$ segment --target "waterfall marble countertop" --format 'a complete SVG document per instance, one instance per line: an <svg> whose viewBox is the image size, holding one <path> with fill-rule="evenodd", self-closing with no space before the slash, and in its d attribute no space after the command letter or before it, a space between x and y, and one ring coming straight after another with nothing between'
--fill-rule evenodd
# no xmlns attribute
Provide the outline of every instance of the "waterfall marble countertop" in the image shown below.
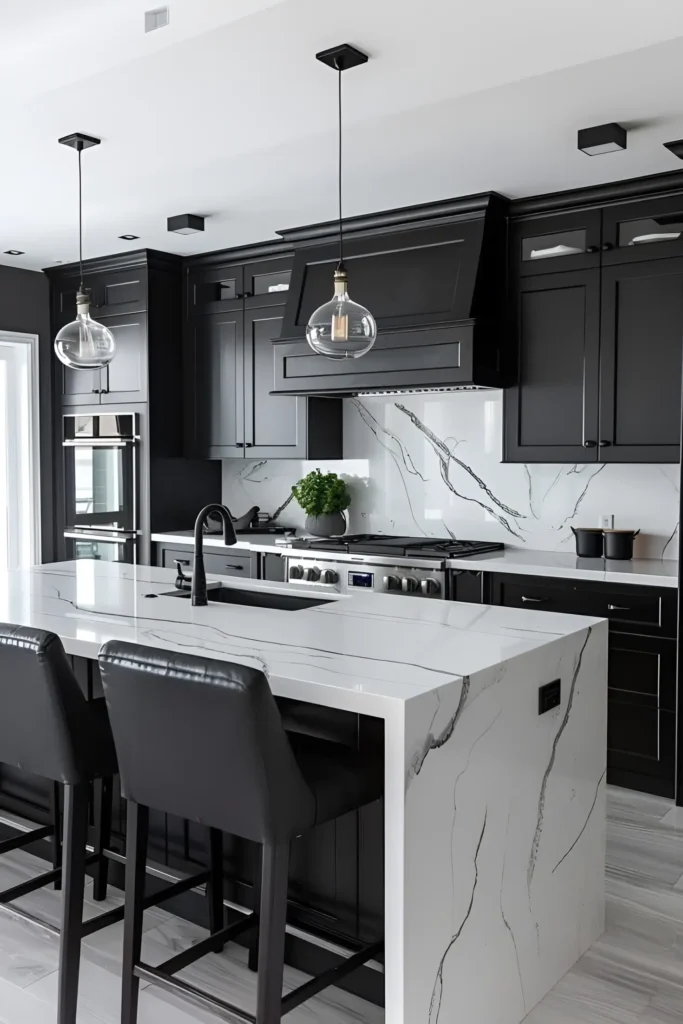
<svg viewBox="0 0 683 1024"><path fill-rule="evenodd" d="M194 609L188 599L173 598L173 570L82 560L0 573L0 620L54 631L70 654L95 659L102 644L112 638L261 667L275 694L384 719L384 784L385 1024L517 1024L602 933L604 922L606 722L608 622L579 616L376 594L344 595L311 585L305 591L325 602L309 609L285 611L216 603ZM302 594L301 588L264 581L239 581L224 579L231 589ZM539 696L549 684L557 700L541 714Z"/></svg>
<svg viewBox="0 0 683 1024"><path fill-rule="evenodd" d="M251 664L264 669L276 694L382 716L382 702L409 699L507 661L570 634L579 634L597 620L569 615L406 598L397 595L335 594L333 588L308 586L305 595L323 598L326 603L310 609L290 611L214 603L195 609L188 600L164 595L174 591L175 570L86 559L45 565L0 574L0 620L51 630L60 636L68 654L96 659L101 645L112 638ZM237 581L232 578L222 578L231 588L303 595L300 587L268 581ZM222 579L207 572L207 581Z"/></svg>

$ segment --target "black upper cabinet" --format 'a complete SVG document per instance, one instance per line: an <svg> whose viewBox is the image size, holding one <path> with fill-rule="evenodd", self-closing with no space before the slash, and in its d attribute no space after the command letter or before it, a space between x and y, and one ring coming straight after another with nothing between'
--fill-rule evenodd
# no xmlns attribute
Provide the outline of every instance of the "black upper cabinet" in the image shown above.
<svg viewBox="0 0 683 1024"><path fill-rule="evenodd" d="M231 310L242 310L244 294L244 267L240 265L202 266L190 268L188 275L187 298L187 311L189 316L200 314L205 315L224 312Z"/></svg>
<svg viewBox="0 0 683 1024"><path fill-rule="evenodd" d="M601 254L601 210L585 210L525 220L513 224L510 233L510 256L513 273L523 276L573 271L600 267Z"/></svg>
<svg viewBox="0 0 683 1024"><path fill-rule="evenodd" d="M275 258L268 260L262 260L245 264L243 270L243 284L245 308L261 308L269 305L280 306L286 302L291 282L292 271L290 258Z"/></svg>
<svg viewBox="0 0 683 1024"><path fill-rule="evenodd" d="M606 207L603 212L603 241L602 266L650 260L657 260L675 256L683 256L683 196L643 199L639 201Z"/></svg>
<svg viewBox="0 0 683 1024"><path fill-rule="evenodd" d="M677 462L679 455L683 313L683 257L606 267L602 273L602 308L600 362L600 459L605 462Z"/></svg>
<svg viewBox="0 0 683 1024"><path fill-rule="evenodd" d="M191 398L192 421L189 425L192 452L211 458L225 458L243 454L244 443L243 414L244 393L243 384L243 329L244 315L242 309L193 318L190 324L190 340L193 370L190 382L192 391Z"/></svg>
<svg viewBox="0 0 683 1024"><path fill-rule="evenodd" d="M551 274L521 279L516 296L517 384L506 392L505 460L520 462L594 462L598 457L598 381L600 314L600 270L589 269L561 274Z"/></svg>
<svg viewBox="0 0 683 1024"><path fill-rule="evenodd" d="M245 308L206 315L195 314L189 320L187 362L190 369L187 380L186 432L187 448L192 454L207 458L342 458L342 409L340 400L272 395L273 369L273 339L280 335L283 308L267 304L261 309Z"/></svg>

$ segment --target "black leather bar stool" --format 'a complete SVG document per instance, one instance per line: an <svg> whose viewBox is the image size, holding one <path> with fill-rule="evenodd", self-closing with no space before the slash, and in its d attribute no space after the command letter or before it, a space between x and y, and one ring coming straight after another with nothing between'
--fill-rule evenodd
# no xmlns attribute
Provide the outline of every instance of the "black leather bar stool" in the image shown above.
<svg viewBox="0 0 683 1024"><path fill-rule="evenodd" d="M87 702L74 676L58 636L49 632L0 623L0 761L52 781L52 824L0 842L0 855L51 836L54 869L0 893L0 905L4 906L52 882L63 888L60 929L55 927L12 905L11 912L60 936L58 1024L75 1024L81 937L112 922L111 912L82 925L82 913L86 865L96 863L94 897L100 901L107 897L107 859L103 851L109 840L111 808L111 778L117 772L116 757L104 700ZM90 783L96 783L99 793L94 851L89 857L86 850ZM60 829L60 783L64 790L63 835Z"/></svg>
<svg viewBox="0 0 683 1024"><path fill-rule="evenodd" d="M382 791L382 765L366 762L342 745L286 733L266 677L261 671L240 665L112 641L100 652L100 668L120 767L122 790L128 801L126 885L123 968L122 1024L136 1024L140 978L181 994L206 1009L257 1024L279 1024L281 1016L380 953L383 943L373 943L286 995L282 995L290 840L311 828L380 798ZM262 869L258 910L225 927L222 905L216 908L209 937L155 968L141 962L142 917L149 808L160 810L210 827L218 843L224 831L262 844ZM253 928L258 928L257 1016L174 978L174 974L207 953L220 951L226 942Z"/></svg>

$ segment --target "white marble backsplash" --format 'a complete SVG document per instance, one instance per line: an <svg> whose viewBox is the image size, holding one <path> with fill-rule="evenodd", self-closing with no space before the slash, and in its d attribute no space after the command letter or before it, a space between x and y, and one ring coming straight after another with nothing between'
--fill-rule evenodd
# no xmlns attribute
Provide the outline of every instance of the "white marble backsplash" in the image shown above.
<svg viewBox="0 0 683 1024"><path fill-rule="evenodd" d="M601 515L615 515L615 526L642 530L635 547L636 557L678 558L678 465L610 465L502 464L503 392L493 391L351 399L344 402L344 461L223 461L223 501L238 515L255 503L265 512L276 513L283 524L301 526L306 518L294 499L282 508L291 493L291 485L312 468L335 471L347 478L352 494L348 531L499 540L512 547L573 552L572 526L598 526Z"/></svg>

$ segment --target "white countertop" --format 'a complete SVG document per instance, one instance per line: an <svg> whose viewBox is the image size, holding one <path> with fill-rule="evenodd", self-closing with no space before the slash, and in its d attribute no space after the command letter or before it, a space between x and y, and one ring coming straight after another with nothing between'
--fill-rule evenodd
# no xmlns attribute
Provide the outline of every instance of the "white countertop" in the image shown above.
<svg viewBox="0 0 683 1024"><path fill-rule="evenodd" d="M597 620L578 616L377 594L332 595L329 588L306 587L306 592L330 598L329 604L295 612L219 604L194 609L189 600L160 595L173 590L174 570L81 560L0 573L0 620L51 630L60 636L68 653L95 659L103 643L113 638L171 650L178 650L263 667L276 694L385 717L394 702L404 702L485 669L492 668L569 635L579 633ZM276 591L301 595L303 589L286 583L225 579L225 584L238 589ZM221 578L208 572L208 580Z"/></svg>
<svg viewBox="0 0 683 1024"><path fill-rule="evenodd" d="M452 569L479 570L494 572L589 580L617 584L634 584L676 588L678 584L678 560L636 559L626 561L580 558L573 554L564 552L522 551L518 549L507 549L503 551L459 559L448 559L447 566Z"/></svg>
<svg viewBox="0 0 683 1024"><path fill-rule="evenodd" d="M275 552L279 553L282 549L287 550L287 534L259 534L255 530L253 534L243 535L238 535L236 543L233 547L244 550L266 552ZM194 530L181 530L168 533L154 533L150 536L152 541L167 544L180 544L194 546ZM204 534L203 541L204 548L220 548L225 550L222 533ZM296 536L297 532L293 528L290 537Z"/></svg>

